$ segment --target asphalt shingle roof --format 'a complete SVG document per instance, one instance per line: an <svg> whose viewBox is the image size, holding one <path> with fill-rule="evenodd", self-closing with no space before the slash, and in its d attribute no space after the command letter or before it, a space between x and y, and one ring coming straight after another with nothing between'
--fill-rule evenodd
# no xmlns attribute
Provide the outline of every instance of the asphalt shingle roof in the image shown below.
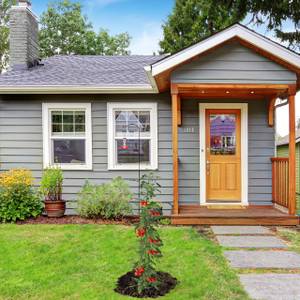
<svg viewBox="0 0 300 300"><path fill-rule="evenodd" d="M285 136L280 138L277 142L277 146L279 146L289 144L289 135L287 135ZM297 144L300 140L300 129L297 129L295 134L296 138L296 142Z"/></svg>
<svg viewBox="0 0 300 300"><path fill-rule="evenodd" d="M147 56L143 55L121 56L80 56L74 55L66 56L56 55L42 61L42 65L25 70L12 70L0 75L0 87L41 86L94 86L98 87L111 86L127 86L150 85L144 67L153 63L163 58L163 56Z"/></svg>

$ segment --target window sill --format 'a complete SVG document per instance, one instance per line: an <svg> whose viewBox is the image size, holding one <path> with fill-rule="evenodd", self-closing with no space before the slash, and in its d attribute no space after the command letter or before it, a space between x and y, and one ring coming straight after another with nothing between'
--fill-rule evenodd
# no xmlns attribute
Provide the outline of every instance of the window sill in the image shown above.
<svg viewBox="0 0 300 300"><path fill-rule="evenodd" d="M158 170L158 167L156 166L141 166L139 167L135 165L134 166L126 165L119 165L115 166L109 166L107 170L110 171L139 171L137 170L146 171L154 171Z"/></svg>
<svg viewBox="0 0 300 300"><path fill-rule="evenodd" d="M62 165L56 164L58 165L50 165L50 166L48 165L47 167L59 167L61 170L66 171L70 170L77 171L77 170L80 171L86 171L93 170L92 166L86 165L72 165L68 166L66 165Z"/></svg>

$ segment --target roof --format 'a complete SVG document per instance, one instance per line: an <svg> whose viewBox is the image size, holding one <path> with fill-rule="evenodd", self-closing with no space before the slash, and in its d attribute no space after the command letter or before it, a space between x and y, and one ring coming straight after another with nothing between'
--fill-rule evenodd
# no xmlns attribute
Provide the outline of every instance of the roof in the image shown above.
<svg viewBox="0 0 300 300"><path fill-rule="evenodd" d="M273 41L255 32L240 24L235 24L195 44L172 55L166 56L143 56L139 55L125 56L78 56L74 55L66 56L54 56L42 61L42 65L28 69L22 70L13 70L1 75L0 76L0 94L8 93L12 94L19 93L122 93L158 93L161 82L168 82L168 78L159 79L159 75L208 51L234 38L238 38L256 47L265 53L269 53L276 61L284 62L289 67L300 75L300 55Z"/></svg>
<svg viewBox="0 0 300 300"><path fill-rule="evenodd" d="M300 74L300 55L278 43L271 40L260 34L259 34L243 25L237 23L216 33L193 45L174 54L164 58L152 64L151 67L152 76L156 78L160 75L192 59L193 58L206 53L210 50L223 44L224 43L233 39L238 39L244 42L248 45L257 49L264 53L268 53L278 63L282 62L289 68L295 72Z"/></svg>
<svg viewBox="0 0 300 300"><path fill-rule="evenodd" d="M289 143L289 135L286 135L286 136L279 138L278 143L277 141L277 146L279 146L288 145ZM296 143L300 142L300 128L298 129L297 129L295 134L296 138Z"/></svg>
<svg viewBox="0 0 300 300"><path fill-rule="evenodd" d="M155 62L165 56L145 56L141 55L123 56L87 56L73 55L65 56L57 55L43 60L41 65L28 69L8 71L0 76L0 90L7 87L7 90L21 88L29 91L38 88L45 89L58 88L59 91L64 88L69 89L83 90L88 89L98 91L103 91L116 92L124 90L133 91L153 92L153 88L144 67Z"/></svg>

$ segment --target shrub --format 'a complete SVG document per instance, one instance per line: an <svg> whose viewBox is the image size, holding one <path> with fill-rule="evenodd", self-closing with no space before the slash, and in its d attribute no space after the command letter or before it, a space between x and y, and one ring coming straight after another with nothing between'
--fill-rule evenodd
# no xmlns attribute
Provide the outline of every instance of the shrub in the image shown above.
<svg viewBox="0 0 300 300"><path fill-rule="evenodd" d="M88 218L118 219L132 212L129 202L133 196L131 192L127 183L120 177L116 177L109 183L104 184L100 185L93 185L87 181L78 195L78 212L80 216Z"/></svg>
<svg viewBox="0 0 300 300"><path fill-rule="evenodd" d="M49 167L44 170L40 185L40 191L45 198L45 200L50 200L54 201L61 200L62 188L63 178L63 174L62 170L58 167Z"/></svg>
<svg viewBox="0 0 300 300"><path fill-rule="evenodd" d="M33 182L33 178L31 173L29 170L21 169L14 169L0 174L0 222L14 222L18 220L25 220L26 218L38 216L42 211L42 203L38 195L34 190L32 186Z"/></svg>

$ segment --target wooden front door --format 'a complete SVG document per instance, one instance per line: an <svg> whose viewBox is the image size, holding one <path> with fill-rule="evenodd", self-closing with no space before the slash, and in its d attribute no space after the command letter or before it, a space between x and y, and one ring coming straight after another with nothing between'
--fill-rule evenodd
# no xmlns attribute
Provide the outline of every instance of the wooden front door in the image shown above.
<svg viewBox="0 0 300 300"><path fill-rule="evenodd" d="M207 109L206 112L206 196L208 202L220 201L241 201L241 111L238 109Z"/></svg>

